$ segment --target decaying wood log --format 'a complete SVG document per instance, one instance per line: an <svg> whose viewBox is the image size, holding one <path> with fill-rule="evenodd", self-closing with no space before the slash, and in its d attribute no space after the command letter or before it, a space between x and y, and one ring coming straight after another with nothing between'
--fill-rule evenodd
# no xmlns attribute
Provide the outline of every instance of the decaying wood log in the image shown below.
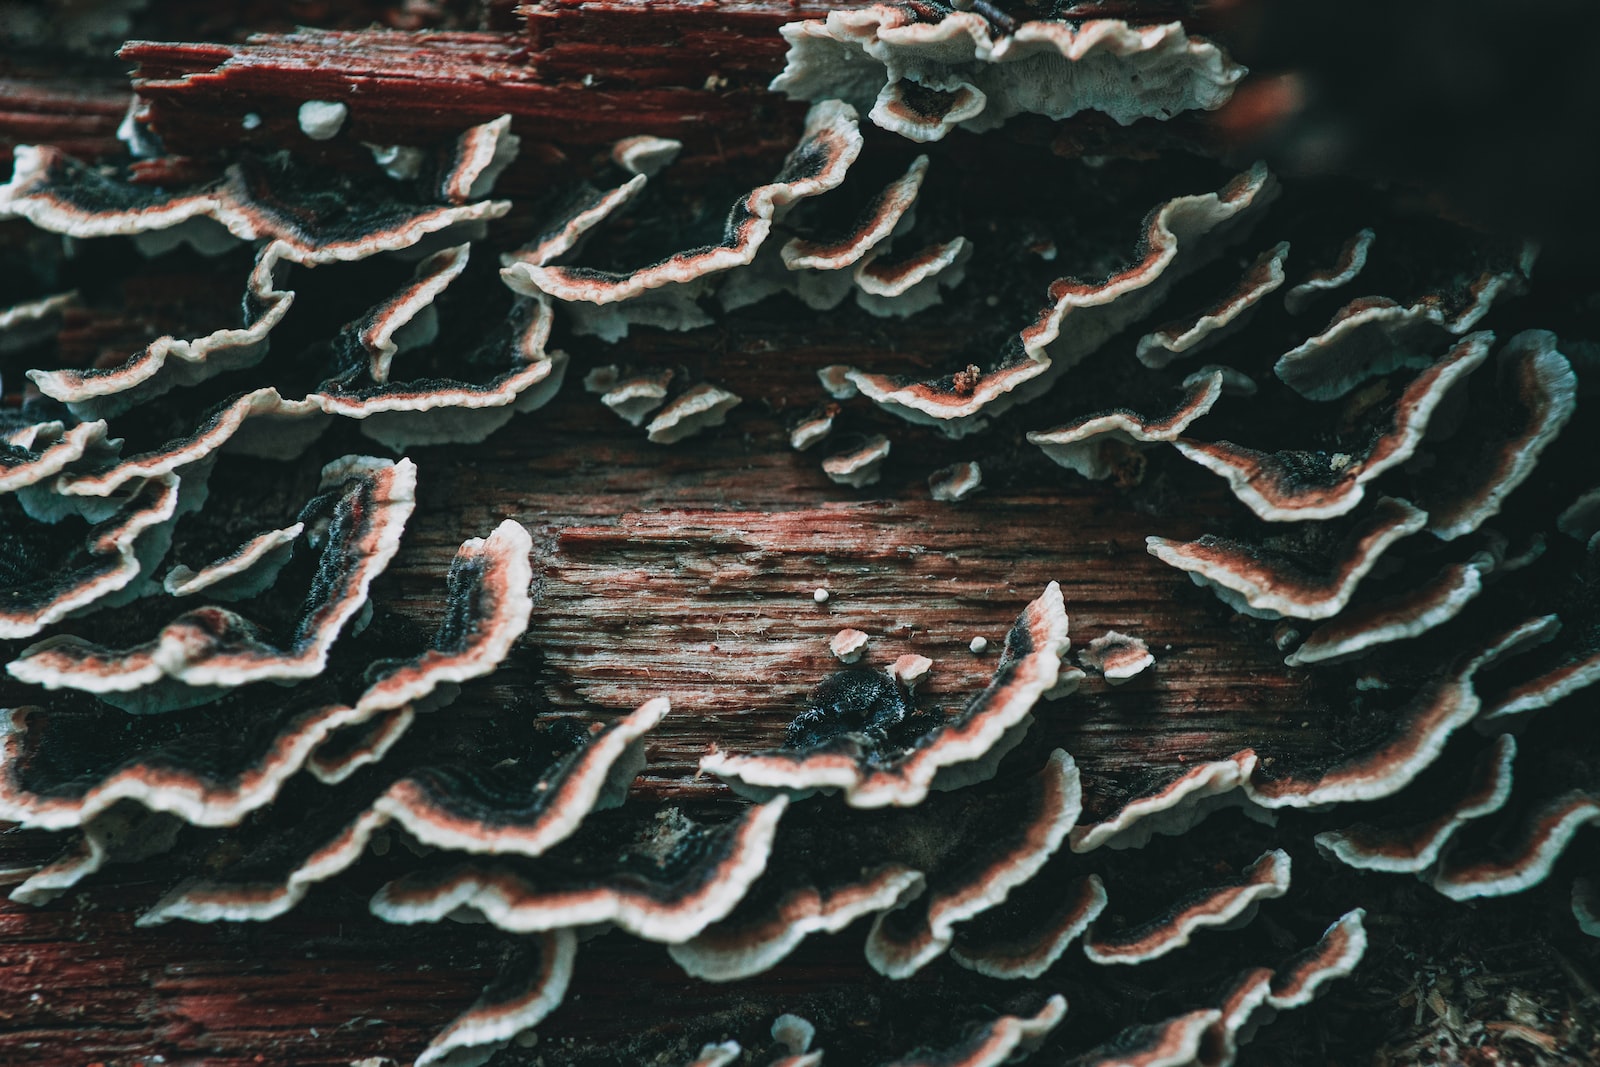
<svg viewBox="0 0 1600 1067"><path fill-rule="evenodd" d="M1327 612L1276 621L1224 598L1146 551L1148 536L1178 545L1223 532L1267 547L1217 553L1306 564L1338 557L1343 526L1259 523L1225 480L1162 447L1172 405L1288 468L1270 492L1350 497L1350 526L1384 517L1377 488L1359 512L1354 471L1395 444L1425 359L1410 351L1321 409L1269 377L1272 361L1361 291L1342 290L1305 323L1281 310L1275 282L1203 315L1278 235L1267 227L1110 332L1122 363L1089 358L1058 388L965 437L839 386L841 367L901 372L896 389L952 405L1022 364L1014 349L979 366L1039 310L1040 277L1160 277L1159 203L1243 201L1266 180L1175 151L1208 146L1218 128L1195 114L1127 126L1090 113L1052 123L1037 115L937 144L916 240L967 237L980 249L934 313L883 319L865 301L803 306L795 292L725 311L696 289L709 324L678 331L584 320L560 292L551 349L569 354L564 389L478 443L414 445L416 508L361 620L328 673L329 702L370 695L369 661L410 656L501 592L442 595L457 547L511 519L532 536L530 622L491 674L466 680L449 708L420 715L402 760L526 742L508 723L575 726L586 738L656 696L673 708L646 737L643 768L598 850L672 852L690 820L743 818L752 809L701 758L777 749L843 658L830 641L847 627L867 635L857 668L930 658L915 707L952 714L990 683L1019 612L1058 582L1077 652L1111 630L1141 640L1154 662L1123 680L1093 656L1075 694L1033 706L1036 722L989 782L902 811L862 812L838 798L797 798L785 816L799 851L773 859L825 884L834 840L927 868L930 899L948 903L1017 826L965 827L966 811L1001 811L1067 753L1083 805L1076 838L1061 831L1002 908L953 934L968 961L1058 903L1067 870L1111 887L1099 944L1165 940L1140 967L1096 965L1076 950L1013 983L941 959L886 978L898 933L866 919L806 941L766 972L722 984L686 977L679 952L588 923L562 1006L493 1061L503 1064L689 1063L706 1043L736 1040L749 1064L772 1061L780 1013L804 1015L835 1066L957 1046L1001 1016L1041 1019L1064 992L1070 1012L1031 1062L1068 1063L1109 1041L1153 1040L1134 1029L1273 988L1286 1017L1240 1052L1237 1063L1560 1063L1600 1056L1600 942L1577 934L1574 875L1593 874L1592 831L1531 891L1453 905L1427 884L1325 861L1315 835L1367 818L1406 830L1452 797L1481 740L1443 730L1412 787L1360 795L1337 815L1273 797L1352 763L1459 690L1487 704L1567 684L1594 656L1592 528L1571 492L1595 485L1597 426L1569 416L1595 363L1592 272L1555 271L1485 321L1513 342L1435 417L1448 428L1472 425L1486 459L1463 475L1438 448L1391 468L1389 491L1467 484L1495 461L1534 468L1491 534L1383 561L1371 583L1406 603L1441 558L1484 582L1482 614L1368 659L1290 670L1283 657ZM228 165L286 148L347 194L384 190L371 145L449 150L462 131L508 115L523 151L495 192L515 202L475 244L429 366L444 380L507 301L488 264L539 237L556 189L617 172L609 144L641 133L685 142L658 206L600 223L595 278L625 277L647 249L694 247L794 146L807 106L765 90L785 56L779 25L846 7L837 3L548 0L530 5L365 5L392 30L300 29L239 19L230 40L128 43L139 122L161 151L129 168L129 199L216 180ZM50 903L0 902L0 1063L408 1063L533 941L475 923L380 923L368 903L442 855L395 825L358 841L349 867L273 922L151 923L178 881L223 877L276 848L273 806L180 828L155 856L133 849ZM45 403L22 369L113 370L153 335L201 336L261 262L250 247L138 257L123 237L83 241L65 258L21 218L0 220L0 252L28 300L70 287L81 294L47 336L4 364L7 412ZM1396 286L1396 351L1415 329L1447 348L1502 296L1530 287L1528 260L1477 234L1462 236L1365 187L1325 180L1291 188L1272 223L1295 233L1294 281L1335 258L1357 213L1405 253L1356 285ZM170 562L205 564L315 493L324 463L383 450L354 419L336 419L297 455L216 459L204 508L179 520ZM295 306L272 335L272 384L308 392L335 347L353 314L372 331L386 300L448 266L321 258L291 255ZM110 160L128 98L114 79L10 61L0 82L0 140ZM1085 847L1082 832L1200 773L1260 774L1254 805L1230 786L1226 812L1146 849ZM666 383L661 400L706 382L739 398L723 424L667 446L593 395L631 374ZM1527 775L1596 793L1595 738L1575 683L1555 725L1540 718L1521 739ZM252 364L111 416L133 452L157 452L255 371ZM1364 969L1308 1008L1292 999L1293 955L1365 908ZM1190 32L1226 32L1227 6L1152 2L989 6L985 18L1184 20ZM1269 870L1275 848L1294 861L1291 894L1171 954L1184 910L1222 913L1244 870ZM1163 378L1135 365L1136 334L1186 315L1190 341L1255 315L1254 326ZM130 646L193 604L159 596L36 630ZM11 827L0 832L0 882L17 887L56 860L62 835ZM1053 463L1027 432L1090 422L1111 416L1120 435ZM1529 621L1538 672L1495 674L1500 630L1559 611L1566 629ZM844 485L821 458L883 438L892 444L874 483ZM884 183L904 171L912 151L861 117L864 169ZM347 105L343 134L312 144L298 108L310 99ZM1219 1063L1240 1026L1208 1016L1190 1062ZM1072 243L1027 231L1027 196L1042 186ZM955 501L929 477L967 462L981 466L982 490ZM286 633L287 578L254 601L274 641ZM25 570L42 543L18 508L4 532ZM5 677L0 704L49 708L56 695ZM824 449L798 450L793 433L804 419L832 428ZM285 806L336 803L300 774ZM1336 348L1338 322L1373 309L1352 303L1305 346ZM769 246L828 230L779 220ZM1241 378L1271 403L1229 407ZM269 262L249 315L283 283ZM33 631L4 645L8 661L32 656ZM170 28L184 4L160 5L146 26ZM1508 813L1536 812L1545 795L1513 794ZM1059 312L1088 281L1050 287ZM92 724L66 689L62 722ZM908 4L919 19L975 5ZM1520 823L1480 848L1497 857ZM1453 358L1485 361L1469 336ZM944 832L972 855L940 855ZM236 194L218 213L259 208Z"/></svg>

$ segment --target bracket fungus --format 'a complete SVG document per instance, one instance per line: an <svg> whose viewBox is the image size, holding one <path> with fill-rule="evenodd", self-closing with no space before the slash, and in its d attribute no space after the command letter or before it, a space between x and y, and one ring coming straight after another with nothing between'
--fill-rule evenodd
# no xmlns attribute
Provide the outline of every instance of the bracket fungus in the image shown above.
<svg viewBox="0 0 1600 1067"><path fill-rule="evenodd" d="M999 358L986 368L974 364L945 378L924 380L852 370L844 376L857 390L884 409L911 422L933 425L952 437L972 432L1009 407L1042 395L1064 373L1158 305L1176 281L1219 254L1228 241L1242 238L1276 194L1276 183L1265 167L1258 164L1217 192L1173 198L1152 210L1144 222L1137 258L1099 283L1061 277L1046 287L1044 307L1007 342Z"/></svg>
<svg viewBox="0 0 1600 1067"><path fill-rule="evenodd" d="M1144 641L1137 637L1112 630L1090 642L1079 654L1080 662L1100 672L1107 682L1113 685L1121 684L1132 679L1154 664L1155 660Z"/></svg>
<svg viewBox="0 0 1600 1067"><path fill-rule="evenodd" d="M1 794L12 905L59 909L132 947L107 982L154 990L165 1053L187 1058L403 1056L420 1065L639 1063L992 1067L1015 1061L1181 1067L1258 1063L1362 1058L1349 996L1310 1006L1361 963L1372 925L1374 989L1409 982L1480 918L1540 945L1543 902L1463 919L1455 904L1559 886L1562 930L1596 928L1590 841L1600 820L1592 686L1600 682L1592 304L1558 255L1535 276L1532 245L1436 216L1431 201L1351 178L1282 176L1224 138L1256 121L1230 12L1145 0L1109 6L925 0L856 7L751 3L412 5L351 13L350 28L256 35L233 45L131 43L136 99L113 93L121 140L15 146L0 200L0 266L17 279L0 309ZM198 944L236 953L242 922L273 974L339 973L353 944L384 974L385 1027L349 1024L374 982L352 980L308 1038L170 1020L167 987L130 968ZM7 70L0 129L61 129L28 78ZM26 1042L73 1031L29 1000ZM1098 636L1081 649L1071 666L1068 608Z"/></svg>
<svg viewBox="0 0 1600 1067"><path fill-rule="evenodd" d="M1100 930L1098 922L1091 927L1084 941L1084 953L1092 962L1104 964L1133 964L1158 957L1186 945L1195 931L1203 928L1242 923L1252 915L1258 901L1284 895L1289 889L1290 856L1280 850L1264 855L1240 873L1236 884L1198 890L1177 903L1165 915L1118 930Z"/></svg>
<svg viewBox="0 0 1600 1067"><path fill-rule="evenodd" d="M1285 292L1284 305L1290 313L1297 314L1305 310L1319 294L1343 287L1354 281L1366 266L1369 253L1377 233L1370 227L1361 229L1343 244L1333 264L1328 267L1310 271L1304 279Z"/></svg>
<svg viewBox="0 0 1600 1067"><path fill-rule="evenodd" d="M299 516L317 531L306 539L319 550L310 585L288 642L281 648L248 619L223 608L197 608L166 624L155 639L126 649L109 648L65 634L31 646L6 667L17 680L51 689L67 688L94 694L127 711L156 712L196 705L250 683L310 678L323 673L329 651L345 626L366 607L369 587L398 551L401 533L414 508L415 464L352 456L325 466L318 497Z"/></svg>
<svg viewBox="0 0 1600 1067"><path fill-rule="evenodd" d="M1283 265L1289 251L1289 243L1284 241L1263 252L1247 269L1235 288L1216 302L1215 306L1141 337L1135 354L1146 366L1161 367L1211 346L1245 325L1249 315L1263 299L1282 285L1285 277Z"/></svg>
<svg viewBox="0 0 1600 1067"><path fill-rule="evenodd" d="M886 3L829 13L825 19L790 23L781 29L790 47L785 68L771 87L803 101L840 97L866 112L875 124L916 141L936 141L956 128L987 130L1024 111L1061 120L1088 109L1103 112L1124 126L1144 117L1168 118L1188 109L1214 109L1226 102L1244 71L1215 43L1187 34L1181 23L1137 26L1118 19L1093 19L1079 23L1043 19L1005 26L998 36L983 13L950 9L941 4Z"/></svg>
<svg viewBox="0 0 1600 1067"><path fill-rule="evenodd" d="M701 383L692 387L660 409L646 426L647 436L650 441L661 444L675 443L706 429L722 425L729 411L741 403L741 397L710 383Z"/></svg>

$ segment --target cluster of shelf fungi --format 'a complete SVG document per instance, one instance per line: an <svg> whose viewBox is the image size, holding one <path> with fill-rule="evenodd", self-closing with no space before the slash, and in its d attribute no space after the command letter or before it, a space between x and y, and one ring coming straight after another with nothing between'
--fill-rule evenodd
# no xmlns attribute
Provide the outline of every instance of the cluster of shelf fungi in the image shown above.
<svg viewBox="0 0 1600 1067"><path fill-rule="evenodd" d="M0 755L0 819L65 836L64 852L14 888L12 899L42 906L122 863L170 857L171 887L139 923L266 922L377 850L415 860L371 898L371 915L394 924L483 921L514 944L501 975L422 1051L417 1064L511 1061L563 999L584 939L609 928L662 945L687 976L730 983L767 973L811 936L855 929L872 970L906 980L946 957L975 975L948 1041L909 1040L883 1062L995 1065L1053 1045L1071 1028L1055 965L1072 951L1105 968L1142 964L1224 937L1328 864L1415 876L1452 901L1517 893L1544 881L1600 805L1584 688L1600 678L1595 562L1600 520L1592 435L1573 418L1585 394L1563 339L1544 329L1491 333L1496 307L1533 285L1534 251L1391 210L1374 194L1329 205L1323 187L1195 159L1061 160L1039 145L1031 170L988 171L972 136L1024 111L1055 120L1093 109L1124 123L1222 106L1245 70L1180 24L1022 22L917 3L838 12L785 27L791 53L773 87L810 104L792 151L771 179L716 201L717 179L673 183L679 143L646 130L615 144L585 178L522 200L493 196L519 151L510 116L489 117L437 151L374 150L389 172L351 176L282 152L236 151L219 176L180 188L42 146L18 148L0 216L38 232L3 249L18 260L61 235L81 258L130 242L145 256L255 246L239 315L196 337L162 336L112 365L28 364L26 385L7 375L0 512L9 576L0 622L10 679ZM763 301L799 302L809 315L859 315L890 336L900 322L945 315L973 341L949 366L819 364L815 398L795 404L789 441L842 486L873 486L897 443L970 438L975 458L925 473L933 499L961 507L1015 455L983 444L1013 428L1058 466L1063 492L1083 478L1137 488L1158 464L1193 463L1221 478L1237 504L1216 533L1181 541L1149 514L1149 553L1218 596L1239 640L1269 641L1351 720L1340 745L1310 761L1274 757L1271 738L1223 759L1149 768L1104 797L1087 797L1071 752L1029 744L1034 718L1070 716L1079 685L1132 683L1162 663L1136 632L1096 635L1073 657L1063 590L1053 582L1020 608L986 687L943 709L916 694L928 662L852 666L826 677L771 750L707 752L700 765L744 800L698 811L626 800L654 732L695 713L640 684L640 705L586 724L509 707L490 730L453 730L451 700L514 653L533 612L534 539L514 520L469 533L440 582L443 621L431 636L400 625L371 596L426 494L428 447L475 445L554 398L570 362L558 339L616 354L587 368L583 385L634 431L663 446L718 430L742 400L731 383L628 360L630 335L712 327ZM1321 937L1207 979L1207 994L1072 1058L1083 1065L1227 1065L1258 1028L1357 969L1367 942L1361 908L1323 915ZM828 1020L781 1015L761 1049L686 1031L683 1063L826 1063ZM303 295L361 264L370 307L315 343L284 349L273 336ZM75 294L39 290L0 310L0 353L46 354ZM1138 873L1180 841L1243 814L1253 827L1170 859L1191 881L1157 899ZM1283 815L1315 820L1317 856L1255 847ZM333 426L352 426L385 456L351 452L305 467ZM1591 881L1573 884L1574 927L1600 934ZM212 473L243 461L257 481L245 506ZM1057 425L1033 421L1046 399L1066 413Z"/></svg>

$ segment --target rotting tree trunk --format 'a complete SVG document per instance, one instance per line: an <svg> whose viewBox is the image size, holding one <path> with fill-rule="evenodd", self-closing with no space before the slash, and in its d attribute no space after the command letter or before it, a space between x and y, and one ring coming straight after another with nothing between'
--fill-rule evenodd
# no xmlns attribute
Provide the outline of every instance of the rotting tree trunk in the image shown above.
<svg viewBox="0 0 1600 1067"><path fill-rule="evenodd" d="M922 434L870 493L844 489L823 478L815 456L789 449L784 417L815 399L815 371L863 342L809 315L768 313L691 334L636 337L625 354L634 364L680 366L733 388L747 403L726 431L667 449L646 443L572 383L550 407L518 419L483 446L420 450L421 503L400 555L374 596L424 627L437 621L439 577L458 542L509 516L529 527L536 539L534 621L513 662L464 697L460 710L523 698L563 713L614 713L664 692L679 710L656 733L635 800L716 804L728 791L694 769L708 746L755 750L773 742L807 693L833 666L826 640L845 625L868 631L873 663L914 651L936 660L925 694L949 701L982 685L993 663L967 650L976 634L996 643L1017 610L1049 580L1061 581L1078 642L1112 628L1142 636L1158 658L1153 675L1122 689L1093 686L1040 716L1038 747L1066 746L1094 783L1147 762L1217 759L1269 736L1282 754L1321 750L1330 742L1322 695L1267 645L1237 640L1230 612L1144 552L1144 536L1197 537L1229 502L1216 483L1185 470L1131 494L1066 478L1014 436L982 443L988 491L961 506L929 500L924 474L972 451ZM363 904L379 879L372 870L318 892L287 918L264 926L136 929L132 920L164 890L160 859L103 874L90 889L42 909L0 903L0 1063L160 1062L342 1064L368 1056L409 1057L494 974L496 943L463 926L396 930L372 921ZM1242 1063L1348 1061L1490 1001L1499 1012L1517 996L1578 1015L1594 1009L1593 947L1566 944L1549 919L1563 904L1555 887L1460 914L1415 887L1363 882L1331 874L1321 899L1364 903L1392 918L1374 925L1382 951L1364 989L1349 989L1273 1031ZM668 1030L679 999L737 1029L773 1006L823 1004L854 984L872 992L835 1015L863 1028L885 1025L933 974L890 992L859 960L859 929L811 944L764 977L725 988L686 980L660 949L608 935L586 946L569 1001L540 1030L541 1042L618 1040L648 1020ZM758 93L776 55L770 30L795 9L767 3L699 38L732 52L751 33L743 81L724 93L648 67L660 85L618 89L620 117L588 124L565 145L585 149L641 128L671 136L708 122L761 159L782 152L795 109ZM204 80L174 82L198 56L208 68L264 46L142 45L132 50L157 122L166 115L177 151L201 147L238 114L225 76L207 98ZM602 8L589 34L559 34L565 5L531 21L560 88L530 90L529 135L559 153L566 122L549 100L588 101L570 84L610 25ZM54 843L16 831L0 837L0 866L22 869L50 858ZM30 106L81 120L86 134L104 137L111 93L80 109L40 92ZM422 120L441 135L511 107L496 95ZM1548 1034L1507 1015L1488 1049L1515 1058ZM898 342L933 367L962 337L912 328ZM1464 964L1486 968L1477 993L1440 992L1439 975ZM674 31L712 17L697 5L665 5ZM373 139L415 126L409 113L387 128L374 116ZM580 355L580 369L617 356L598 345ZM1131 981L1117 991L1131 1003L1152 993ZM1376 1012L1390 1031L1353 1033ZM46 139L13 122L12 140ZM281 107L263 136L293 118Z"/></svg>

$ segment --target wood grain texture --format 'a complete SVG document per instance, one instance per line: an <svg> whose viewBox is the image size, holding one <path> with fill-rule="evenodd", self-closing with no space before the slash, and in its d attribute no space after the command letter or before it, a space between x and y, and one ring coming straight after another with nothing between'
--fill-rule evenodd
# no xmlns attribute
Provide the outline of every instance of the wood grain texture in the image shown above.
<svg viewBox="0 0 1600 1067"><path fill-rule="evenodd" d="M847 341L825 322L806 324L805 348L791 339L799 323L782 300L724 330L683 338L647 334L602 356L683 362L745 398L724 428L674 446L653 445L574 386L546 410L518 420L480 449L418 452L421 506L386 583L408 613L431 624L441 558L465 535L514 517L536 535L535 609L525 645L539 650L538 697L560 711L627 710L653 695L669 695L676 709L654 734L646 789L712 795L722 788L693 770L708 745L743 750L771 745L817 683L836 667L827 640L847 626L872 636L863 662L885 667L904 652L927 655L936 663L920 690L929 702L956 703L986 684L1006 628L1051 579L1061 582L1077 647L1111 627L1144 637L1158 658L1148 677L1114 689L1093 676L1076 696L1040 712L1042 743L1065 745L1091 774L1220 757L1270 736L1313 752L1327 741L1311 674L1287 671L1269 643L1241 639L1226 628L1230 612L1144 551L1146 534L1196 537L1230 507L1224 495L1174 462L1159 463L1148 493L1172 493L1181 481L1184 507L1156 516L1136 510L1124 492L1084 481L1015 442L1015 429L954 444L883 417L873 423L896 443L882 484L863 490L835 486L820 471L829 443L802 454L788 448L782 411L821 399L814 373ZM994 485L959 505L932 501L925 476L957 458L980 460ZM979 657L967 648L977 634L988 638L992 651ZM811 598L819 586L831 592L824 606Z"/></svg>

